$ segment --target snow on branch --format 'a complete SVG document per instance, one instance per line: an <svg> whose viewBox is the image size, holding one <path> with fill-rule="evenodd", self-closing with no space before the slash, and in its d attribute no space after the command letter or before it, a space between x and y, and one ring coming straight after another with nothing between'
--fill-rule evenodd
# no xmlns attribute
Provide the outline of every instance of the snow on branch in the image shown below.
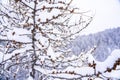
<svg viewBox="0 0 120 80"><path fill-rule="evenodd" d="M108 75L111 74L111 76L114 70L119 72L119 67L118 69L119 63L119 56L113 57L114 55L110 57L104 62L99 62L94 59L91 54L94 49L89 51L87 52L89 53L78 55L80 56L75 56L71 54L71 50L66 47L78 34L90 24L93 18L93 16L88 16L84 12L80 11L80 9L73 6L72 5L73 0L9 0L9 4L4 4L0 3L0 8L1 6L0 13L0 56L1 54L0 61L0 78L2 74L6 80L10 79L11 80L30 80L28 79L35 80L53 80L60 79L69 80L78 79L89 78L87 79L94 78L112 78ZM114 52L117 56L120 50ZM108 66L111 65L110 67ZM105 67L103 68L100 67Z"/></svg>

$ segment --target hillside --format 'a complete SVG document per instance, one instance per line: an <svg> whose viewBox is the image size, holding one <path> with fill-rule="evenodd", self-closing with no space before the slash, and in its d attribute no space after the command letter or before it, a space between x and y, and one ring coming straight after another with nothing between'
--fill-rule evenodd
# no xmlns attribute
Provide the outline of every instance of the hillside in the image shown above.
<svg viewBox="0 0 120 80"><path fill-rule="evenodd" d="M104 31L94 34L79 36L72 42L71 43L71 48L73 52L75 55L79 55L81 52L85 52L96 46L96 50L94 52L94 56L96 60L100 61L104 61L110 54L114 49L120 49L120 27L112 29L108 29Z"/></svg>

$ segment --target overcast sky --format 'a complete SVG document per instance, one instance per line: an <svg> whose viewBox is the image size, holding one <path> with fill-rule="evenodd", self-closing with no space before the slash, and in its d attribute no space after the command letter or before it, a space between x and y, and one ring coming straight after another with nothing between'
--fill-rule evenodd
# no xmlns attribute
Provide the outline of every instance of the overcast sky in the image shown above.
<svg viewBox="0 0 120 80"><path fill-rule="evenodd" d="M105 29L111 28L120 26L120 0L76 0L77 3L74 3L82 9L83 10L87 10L85 11L89 10L93 11L91 12L95 14L94 18L92 22L87 29L82 32L82 34L86 34L93 33L97 32L102 31Z"/></svg>

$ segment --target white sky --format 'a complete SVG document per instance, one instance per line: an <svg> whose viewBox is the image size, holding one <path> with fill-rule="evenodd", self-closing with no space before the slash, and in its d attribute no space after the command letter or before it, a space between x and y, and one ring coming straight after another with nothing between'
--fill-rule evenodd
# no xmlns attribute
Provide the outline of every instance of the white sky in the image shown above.
<svg viewBox="0 0 120 80"><path fill-rule="evenodd" d="M100 31L104 31L102 30L115 27L119 27L118 26L120 27L120 2L119 0L74 0L76 1L75 4L81 8L83 10L90 10L95 14L94 18L92 22L87 29L82 32L81 34L85 34L94 33Z"/></svg>

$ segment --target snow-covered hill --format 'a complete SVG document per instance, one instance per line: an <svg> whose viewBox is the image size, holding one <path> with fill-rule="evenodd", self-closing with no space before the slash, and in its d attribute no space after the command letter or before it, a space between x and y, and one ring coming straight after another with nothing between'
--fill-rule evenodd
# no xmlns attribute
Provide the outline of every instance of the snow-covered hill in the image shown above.
<svg viewBox="0 0 120 80"><path fill-rule="evenodd" d="M79 36L72 42L71 43L72 46L71 47L72 50L75 55L79 55L81 52L85 52L96 46L96 50L94 51L94 55L95 59L100 60L98 61L103 61L109 56L114 49L120 49L120 27L112 29L109 29L105 30L105 31L94 34L87 35Z"/></svg>

